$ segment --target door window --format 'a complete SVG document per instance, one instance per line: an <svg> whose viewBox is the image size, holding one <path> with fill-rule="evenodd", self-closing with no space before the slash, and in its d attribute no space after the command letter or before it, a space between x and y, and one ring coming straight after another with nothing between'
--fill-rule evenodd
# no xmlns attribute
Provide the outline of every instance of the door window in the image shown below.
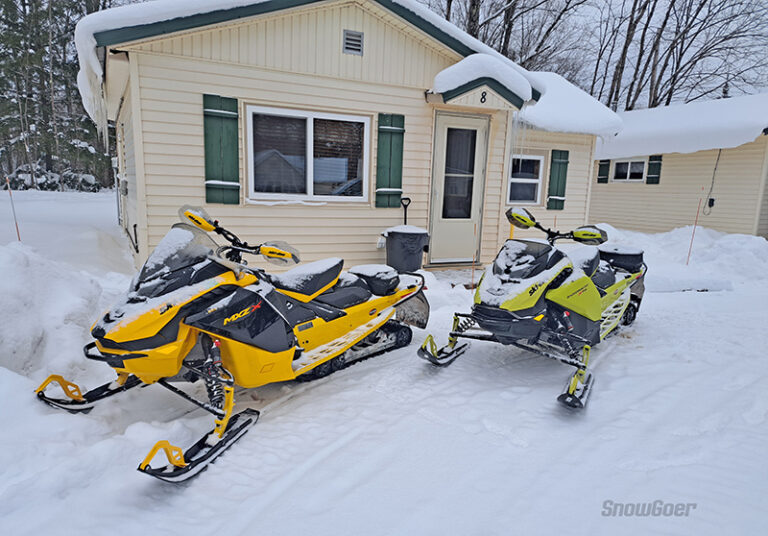
<svg viewBox="0 0 768 536"><path fill-rule="evenodd" d="M448 128L446 140L446 154L442 217L446 219L471 219L473 185L475 162L475 152L477 137L477 131L473 129Z"/></svg>

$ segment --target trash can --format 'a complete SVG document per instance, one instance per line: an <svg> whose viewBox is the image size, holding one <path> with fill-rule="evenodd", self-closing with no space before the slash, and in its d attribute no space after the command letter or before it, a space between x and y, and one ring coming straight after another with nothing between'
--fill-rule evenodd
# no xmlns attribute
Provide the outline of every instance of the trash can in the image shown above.
<svg viewBox="0 0 768 536"><path fill-rule="evenodd" d="M400 225L398 226L389 228L382 234L386 239L386 264L392 267L399 272L412 272L422 268L422 253L428 250L429 235L427 230L422 228L410 225Z"/></svg>

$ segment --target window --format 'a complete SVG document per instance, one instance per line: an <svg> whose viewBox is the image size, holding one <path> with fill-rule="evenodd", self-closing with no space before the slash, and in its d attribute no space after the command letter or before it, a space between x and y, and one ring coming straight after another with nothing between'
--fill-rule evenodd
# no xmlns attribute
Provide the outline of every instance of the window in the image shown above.
<svg viewBox="0 0 768 536"><path fill-rule="evenodd" d="M367 201L368 189L368 143L370 119L366 117L340 115L249 106L247 110L248 124L248 167L250 197L266 199L357 201Z"/></svg>
<svg viewBox="0 0 768 536"><path fill-rule="evenodd" d="M613 181L643 181L645 173L645 159L641 160L630 160L616 161L614 164Z"/></svg>
<svg viewBox="0 0 768 536"><path fill-rule="evenodd" d="M544 156L524 155L519 155L512 158L511 171L508 190L508 204L518 203L529 204L540 204L540 199L541 181L543 176L544 160Z"/></svg>

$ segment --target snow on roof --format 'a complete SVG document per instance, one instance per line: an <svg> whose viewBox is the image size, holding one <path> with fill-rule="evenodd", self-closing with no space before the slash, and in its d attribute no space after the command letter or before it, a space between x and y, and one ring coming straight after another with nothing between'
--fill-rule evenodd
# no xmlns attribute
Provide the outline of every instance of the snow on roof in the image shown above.
<svg viewBox="0 0 768 536"><path fill-rule="evenodd" d="M551 73L536 73L530 72L468 34L415 0L375 0L391 10L393 5L407 20L411 17L405 12L410 12L452 40L461 53L469 56L472 51L493 57L503 74L496 73L511 84L510 90L527 101L537 92L542 94L542 99L522 116L535 127L550 130L602 135L613 134L620 129L621 123L613 112L563 78ZM86 16L78 22L74 33L80 66L78 85L86 111L100 128L107 122L103 91L103 69L96 51L97 45L95 34L108 31L154 23L263 3L270 0L155 0L98 11ZM472 60L469 65L479 68L480 64L491 65L491 60ZM528 82L529 89L524 92L523 79ZM550 98L543 98L549 90Z"/></svg>
<svg viewBox="0 0 768 536"><path fill-rule="evenodd" d="M618 136L598 141L595 159L608 159L669 153L689 153L718 148L733 148L754 141L768 126L768 93L708 101L695 102L642 110L624 112L619 114L624 122L624 128Z"/></svg>
<svg viewBox="0 0 768 536"><path fill-rule="evenodd" d="M532 99L532 88L530 82L519 72L511 67L509 63L487 54L478 53L468 56L462 60L438 73L434 79L432 91L436 93L444 93L480 78L492 78L501 84L525 101Z"/></svg>
<svg viewBox="0 0 768 536"><path fill-rule="evenodd" d="M601 137L611 136L622 130L622 119L615 113L587 93L578 88L556 73L548 72L534 72L530 73L536 80L538 87L544 87L543 94L537 103L525 107L521 113L521 119L538 128L550 131L593 134Z"/></svg>

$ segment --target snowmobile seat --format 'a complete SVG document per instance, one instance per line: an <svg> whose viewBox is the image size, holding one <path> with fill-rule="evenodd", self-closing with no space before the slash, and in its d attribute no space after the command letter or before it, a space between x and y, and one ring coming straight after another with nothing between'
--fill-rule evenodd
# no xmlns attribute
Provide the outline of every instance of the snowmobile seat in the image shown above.
<svg viewBox="0 0 768 536"><path fill-rule="evenodd" d="M611 266L607 261L601 260L595 272L590 277L600 292L601 296L605 295L604 289L608 288L616 282L616 276L615 272Z"/></svg>
<svg viewBox="0 0 768 536"><path fill-rule="evenodd" d="M615 268L621 269L631 273L637 273L642 269L643 263L643 250L614 245L610 246L604 244L598 247L601 260L607 261Z"/></svg>
<svg viewBox="0 0 768 536"><path fill-rule="evenodd" d="M581 268L587 276L591 278L595 274L598 269L600 262L600 256L599 251L595 248L592 249L592 254L585 258L579 259L579 268Z"/></svg>
<svg viewBox="0 0 768 536"><path fill-rule="evenodd" d="M379 296L391 295L395 290L400 282L398 272L393 268L386 265L373 265L361 265L350 268L349 272L363 280L368 286L373 294Z"/></svg>
<svg viewBox="0 0 768 536"><path fill-rule="evenodd" d="M357 305L366 301L373 295L369 289L358 286L351 286L343 287L335 286L330 290L318 296L317 301L337 308L344 309Z"/></svg>
<svg viewBox="0 0 768 536"><path fill-rule="evenodd" d="M343 264L343 258L329 258L299 266L283 273L272 277L272 283L276 288L286 291L293 297L304 302L308 301L335 283L339 277Z"/></svg>

